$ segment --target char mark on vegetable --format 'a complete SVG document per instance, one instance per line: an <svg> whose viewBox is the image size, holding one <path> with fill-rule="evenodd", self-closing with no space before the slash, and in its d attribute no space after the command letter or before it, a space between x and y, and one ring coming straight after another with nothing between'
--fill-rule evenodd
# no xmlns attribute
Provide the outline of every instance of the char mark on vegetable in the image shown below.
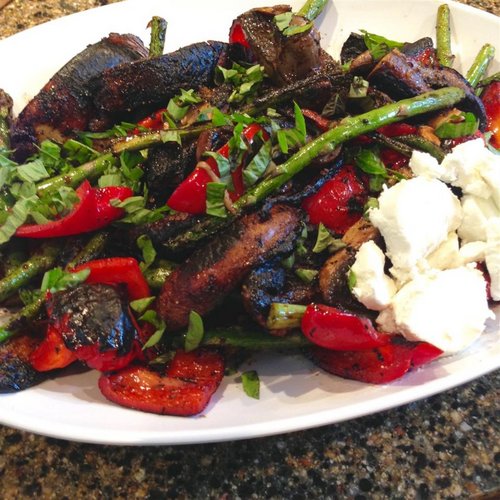
<svg viewBox="0 0 500 500"><path fill-rule="evenodd" d="M355 304L355 300L353 299L348 287L347 278L348 273L351 266L354 262L356 253L363 243L379 237L378 230L369 222L365 219L361 217L344 235L342 239L346 246L329 257L325 262L319 273L319 285L323 299L326 304L333 305L341 303L351 305Z"/></svg>
<svg viewBox="0 0 500 500"><path fill-rule="evenodd" d="M463 76L451 68L427 66L409 57L398 49L394 49L383 57L372 70L367 77L371 84L395 99L400 99L415 96L433 89L448 87L456 87L462 89L467 96L458 106L473 113L479 121L480 130L484 130L486 123L486 115L483 103L476 95L472 87Z"/></svg>
<svg viewBox="0 0 500 500"><path fill-rule="evenodd" d="M105 284L83 284L78 287L54 294L49 302L50 321L62 334L65 344L70 350L75 351L86 346L98 346L99 351L116 350L121 355L128 353L132 347L132 343L137 333L128 312L128 302L123 290Z"/></svg>
<svg viewBox="0 0 500 500"><path fill-rule="evenodd" d="M15 152L15 159L21 162L36 151L36 144L47 138L60 142L74 135L75 131L88 130L91 120L95 117L89 87L90 80L106 69L127 62L133 61L147 56L147 50L135 35L119 35L114 33L94 44L90 45L64 65L26 106L15 121L11 133L11 145Z"/></svg>
<svg viewBox="0 0 500 500"><path fill-rule="evenodd" d="M8 393L17 392L33 386L45 380L46 376L33 368L29 361L29 357L39 344L39 340L29 335L22 335L11 340L7 343L0 346L0 393Z"/></svg>
<svg viewBox="0 0 500 500"><path fill-rule="evenodd" d="M266 219L259 212L244 216L233 224L225 234L219 234L204 247L195 252L185 263L179 266L165 283L157 302L156 308L161 317L165 320L168 329L175 330L187 325L190 311L195 309L201 316L212 310L232 290L236 288L254 267L277 255L290 252L301 227L302 214L299 210L285 206L276 206L268 212Z"/></svg>
<svg viewBox="0 0 500 500"><path fill-rule="evenodd" d="M249 315L262 327L266 329L269 308L272 303L299 304L308 304L314 301L318 295L318 290L315 282L307 283L298 278L292 271L287 270L275 261L271 261L253 270L242 285L242 297L244 306ZM279 335L286 334L286 330L271 330L272 335Z"/></svg>
<svg viewBox="0 0 500 500"><path fill-rule="evenodd" d="M230 55L232 59L250 62L256 61L264 67L267 75L279 86L305 77L322 66L325 54L320 45L320 34L306 19L296 15L291 15L291 7L284 5L278 5L274 7L252 9L237 17L233 23L230 33L230 38L233 42L230 48ZM279 27L274 16L283 16L285 24ZM293 34L287 28L296 29L297 33ZM291 17L286 22L287 15Z"/></svg>
<svg viewBox="0 0 500 500"><path fill-rule="evenodd" d="M182 89L197 89L203 86L212 86L215 69L225 52L227 44L216 41L209 41L192 44L176 51L159 57L137 61L104 71L93 82L94 103L103 120L102 126L107 120L116 121L122 119L129 119L135 112L140 111L143 116L148 113L160 107Z"/></svg>

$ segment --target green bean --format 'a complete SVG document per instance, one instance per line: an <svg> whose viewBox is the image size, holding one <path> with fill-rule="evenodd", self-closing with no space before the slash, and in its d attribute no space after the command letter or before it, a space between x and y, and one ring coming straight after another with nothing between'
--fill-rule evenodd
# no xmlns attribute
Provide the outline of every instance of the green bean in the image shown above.
<svg viewBox="0 0 500 500"><path fill-rule="evenodd" d="M436 49L438 60L441 65L451 67L455 57L452 53L451 48L450 12L448 4L443 4L438 7L436 30Z"/></svg>
<svg viewBox="0 0 500 500"><path fill-rule="evenodd" d="M472 87L476 87L479 82L486 72L489 65L495 54L495 49L491 44L486 44L482 46L473 63L469 69L466 75L466 79L468 80Z"/></svg>
<svg viewBox="0 0 500 500"><path fill-rule="evenodd" d="M161 144L165 142L166 134L177 134L180 139L200 136L199 135L204 131L214 128L211 122L207 124L188 128L175 129L171 129L163 131L152 132L148 132L115 140L111 146L111 153L118 154L124 151L136 151L146 149L157 144Z"/></svg>
<svg viewBox="0 0 500 500"><path fill-rule="evenodd" d="M318 17L324 9L328 1L329 0L307 0L305 3L297 13L298 15L303 17L311 21L312 21Z"/></svg>
<svg viewBox="0 0 500 500"><path fill-rule="evenodd" d="M285 336L273 336L266 332L237 327L230 328L223 328L206 331L203 338L201 345L228 346L256 350L275 350L298 349L312 345L302 334L289 334Z"/></svg>
<svg viewBox="0 0 500 500"><path fill-rule="evenodd" d="M35 254L22 264L14 269L0 280L0 303L9 297L21 287L27 284L36 276L44 272L53 267L60 252L60 245L55 242L52 242L43 244L39 252Z"/></svg>
<svg viewBox="0 0 500 500"><path fill-rule="evenodd" d="M86 179L92 180L97 178L105 172L109 165L114 163L115 159L111 153L107 153L98 157L95 159L80 166L74 168L68 172L45 180L37 184L37 194L40 195L53 192L63 186L67 186L76 187Z"/></svg>
<svg viewBox="0 0 500 500"><path fill-rule="evenodd" d="M315 158L324 152L327 148L333 149L339 145L362 134L372 132L381 126L407 119L414 116L450 107L465 98L465 91L452 87L446 87L383 106L360 115L345 118L335 127L325 132L304 146L296 153L275 169L274 176L266 178L249 190L233 204L233 213L226 218L207 218L194 227L185 232L170 239L164 246L173 251L180 249L185 245L192 245L219 230L230 223L232 219L239 215L246 209L251 207L264 200L269 194L273 193L306 167Z"/></svg>
<svg viewBox="0 0 500 500"><path fill-rule="evenodd" d="M9 133L10 123L12 116L12 109L13 103L11 97L4 91L0 88L0 150L3 154L7 153L10 147Z"/></svg>
<svg viewBox="0 0 500 500"><path fill-rule="evenodd" d="M149 58L157 57L162 55L164 50L166 30L167 28L167 24L166 20L161 17L157 16L153 16L151 20L148 25L151 29L151 33L149 51Z"/></svg>
<svg viewBox="0 0 500 500"><path fill-rule="evenodd" d="M67 264L66 268L70 269L79 265L87 262L100 256L101 255L109 240L110 236L110 231L106 230L102 230L94 234L72 260Z"/></svg>
<svg viewBox="0 0 500 500"><path fill-rule="evenodd" d="M29 321L36 317L41 310L45 302L44 297L37 297L34 301L26 305L10 317L6 324L0 327L0 344L19 334L28 321Z"/></svg>

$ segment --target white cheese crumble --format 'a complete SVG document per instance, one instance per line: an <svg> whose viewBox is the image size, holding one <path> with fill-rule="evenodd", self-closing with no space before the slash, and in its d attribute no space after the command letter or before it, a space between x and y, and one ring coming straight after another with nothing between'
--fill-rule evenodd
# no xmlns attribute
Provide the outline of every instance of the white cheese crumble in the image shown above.
<svg viewBox="0 0 500 500"><path fill-rule="evenodd" d="M500 211L492 199L486 199L471 195L466 195L462 197L463 220L458 229L458 234L463 242L486 241L486 233L489 221L500 216Z"/></svg>
<svg viewBox="0 0 500 500"><path fill-rule="evenodd" d="M382 311L376 321L384 332L402 334L407 340L429 342L448 354L463 350L480 336L484 329L486 320L494 315L488 308L485 281L481 272L472 267L461 267L440 271L431 271L416 278L403 286L396 294L390 306Z"/></svg>
<svg viewBox="0 0 500 500"><path fill-rule="evenodd" d="M401 181L389 189L384 190L379 198L379 206L369 211L369 218L373 225L378 228L384 239L387 249L387 255L391 260L397 272L398 268L405 270L412 270L444 241L450 232L455 231L461 222L462 214L459 200L444 183L438 180L424 177L416 177L411 179Z"/></svg>
<svg viewBox="0 0 500 500"><path fill-rule="evenodd" d="M374 243L362 245L352 269L356 277L353 295L368 308L380 311L377 322L381 329L389 333L397 333L412 341L427 341L449 354L465 349L483 332L486 320L495 316L488 306L485 279L475 263L485 261L491 280L491 294L493 299L500 300L500 156L494 154L486 148L483 141L479 139L458 145L440 164L428 153L414 152L409 163L416 177L402 181L390 188L385 188L379 199L379 207L370 210L369 217L373 225L379 229L386 246L386 253L393 265L390 272L394 279L384 274L385 259L382 251ZM460 188L463 194L460 201L447 184Z"/></svg>
<svg viewBox="0 0 500 500"><path fill-rule="evenodd" d="M378 247L374 241L367 241L358 250L355 261L351 268L351 270L356 278L356 283L351 291L357 299L369 309L380 311L389 305L396 291L396 286L393 280L385 274L384 269L386 259L382 250Z"/></svg>
<svg viewBox="0 0 500 500"><path fill-rule="evenodd" d="M491 281L490 290L491 295L494 300L500 301L500 218L496 218L490 222L487 232L487 238L485 256L486 267L488 269Z"/></svg>

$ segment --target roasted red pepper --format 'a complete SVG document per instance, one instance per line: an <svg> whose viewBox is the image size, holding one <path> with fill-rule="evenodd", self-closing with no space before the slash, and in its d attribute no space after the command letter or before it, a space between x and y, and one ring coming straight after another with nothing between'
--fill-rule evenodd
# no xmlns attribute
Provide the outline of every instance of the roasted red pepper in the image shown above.
<svg viewBox="0 0 500 500"><path fill-rule="evenodd" d="M156 131L164 128L163 114L164 114L167 108L162 108L138 122L138 127L133 130L133 133L136 134L140 133L142 127L143 128Z"/></svg>
<svg viewBox="0 0 500 500"><path fill-rule="evenodd" d="M194 214L202 214L206 212L206 196L207 184L212 181L210 174L204 168L196 167L192 172L176 189L172 194L166 204L174 210ZM242 165L231 174L234 187L234 192L230 193L233 201L240 197L244 191L244 187L242 175ZM251 124L244 129L242 133L246 140L251 142L256 135L263 130L261 126L257 124ZM216 160L208 156L205 160L216 176L220 174L218 169ZM227 158L229 155L229 144L227 143L218 150L219 154Z"/></svg>
<svg viewBox="0 0 500 500"><path fill-rule="evenodd" d="M388 168L395 170L407 165L409 161L409 158L401 153L392 149L386 148L382 148L380 152L380 158L384 165Z"/></svg>
<svg viewBox="0 0 500 500"><path fill-rule="evenodd" d="M487 131L492 132L491 143L495 148L500 149L500 81L494 81L486 87L481 96L485 108L487 119Z"/></svg>
<svg viewBox="0 0 500 500"><path fill-rule="evenodd" d="M30 363L36 370L42 372L63 368L77 360L75 353L67 348L64 342L60 331L50 324L47 329L46 336L44 340L40 344L33 352L30 357Z"/></svg>
<svg viewBox="0 0 500 500"><path fill-rule="evenodd" d="M141 348L138 341L134 341L130 350L130 351L122 355L118 354L116 350L112 350L102 351L98 344L83 346L74 351L74 354L77 359L86 363L88 367L102 372L115 371L125 368L133 361L137 359L142 359L142 355Z"/></svg>
<svg viewBox="0 0 500 500"><path fill-rule="evenodd" d="M388 383L405 375L410 369L415 368L431 361L442 354L441 350L430 344L423 342L415 343L405 342L399 340L370 350L352 351L335 351L317 347L312 349L312 360L325 371L341 377L367 383L380 384Z"/></svg>
<svg viewBox="0 0 500 500"><path fill-rule="evenodd" d="M137 366L131 366L116 373L103 375L99 378L99 387L104 396L111 401L126 407L152 413L182 416L189 416L197 414L204 410L220 383L224 374L224 362L222 356L216 352L199 349L188 353L181 351L177 352L168 370L163 374L145 367Z"/></svg>
<svg viewBox="0 0 500 500"><path fill-rule="evenodd" d="M67 314L59 318L53 318L47 329L46 337L32 355L31 362L37 371L45 371L64 367L77 359L84 362L90 367L101 371L116 370L125 367L133 360L142 357L140 346L138 341L134 339L128 352L120 353L115 349L102 349L99 343L88 345L80 345L72 350L67 347L63 338L64 332L69 331L67 325L70 318ZM128 300L134 300L151 296L151 292L136 259L125 257L118 257L106 259L94 260L71 269L74 273L89 268L90 273L86 280L86 284L99 283L111 285L125 284L127 288ZM143 332L134 321L133 314L129 310L129 317L140 336ZM53 311L49 310L49 319ZM152 332L148 332L147 337Z"/></svg>
<svg viewBox="0 0 500 500"><path fill-rule="evenodd" d="M370 319L361 317L354 314L342 311L334 307L318 304L310 304L306 309L302 318L301 327L303 334L312 342L327 349L344 351L363 350L381 346L390 342L391 336L377 331L374 327Z"/></svg>
<svg viewBox="0 0 500 500"><path fill-rule="evenodd" d="M93 283L116 284L122 283L126 284L128 293L129 300L131 301L151 296L151 292L148 284L142 273L137 260L131 257L113 257L111 258L97 259L75 267L71 271L76 272L83 270L89 269L90 273L86 280L86 283Z"/></svg>
<svg viewBox="0 0 500 500"><path fill-rule="evenodd" d="M229 42L232 44L239 44L245 47L245 48L249 48L249 44L247 39L244 33L241 25L239 22L235 21L231 27L229 35Z"/></svg>
<svg viewBox="0 0 500 500"><path fill-rule="evenodd" d="M363 207L367 200L367 190L362 182L357 176L353 166L348 165L342 168L331 180L327 182L320 188L318 192L305 199L303 203L303 207L309 215L310 222L314 224L322 223L328 228L341 235L358 220L362 217Z"/></svg>
<svg viewBox="0 0 500 500"><path fill-rule="evenodd" d="M124 210L110 205L111 199L118 199L122 201L133 195L133 191L128 187L116 186L101 188L93 188L87 180L75 191L79 199L69 214L59 219L43 224L25 224L17 229L16 236L30 238L48 238L74 235L93 231L105 227L123 215Z"/></svg>
<svg viewBox="0 0 500 500"><path fill-rule="evenodd" d="M403 122L399 122L387 125L378 128L377 132L387 137L394 137L406 135L414 135L418 133L418 129L414 126Z"/></svg>

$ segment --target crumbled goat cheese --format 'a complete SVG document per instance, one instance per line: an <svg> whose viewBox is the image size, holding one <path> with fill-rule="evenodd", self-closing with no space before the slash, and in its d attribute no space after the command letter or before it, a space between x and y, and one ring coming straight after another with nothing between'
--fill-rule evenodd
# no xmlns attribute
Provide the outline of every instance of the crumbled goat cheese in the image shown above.
<svg viewBox="0 0 500 500"><path fill-rule="evenodd" d="M384 274L384 256L375 244L366 247L361 255L356 256L355 268L356 282L353 293L367 308L380 311L377 321L380 328L389 333L397 333L412 341L427 341L449 354L462 350L475 341L484 329L486 321L494 316L487 303L486 282L483 275L476 267L477 262L485 261L491 280L491 297L500 301L500 157L487 149L481 139L460 144L440 163L427 153L414 152L410 160L410 166L417 177L404 181L384 190L379 199L379 207L370 210L369 217L372 223L381 232L393 267L389 270L395 281ZM460 201L445 183L461 188L463 195ZM396 286L397 292L389 298L388 283Z"/></svg>
<svg viewBox="0 0 500 500"><path fill-rule="evenodd" d="M485 256L486 267L487 267L490 277L491 282L490 287L490 292L493 299L499 301L500 299L500 217L490 221L487 231L487 236Z"/></svg>
<svg viewBox="0 0 500 500"><path fill-rule="evenodd" d="M461 200L463 213L463 219L458 229L458 234L462 241L466 243L476 241L486 241L486 234L489 221L494 218L500 217L500 211L492 199L486 199L471 195L464 195Z"/></svg>
<svg viewBox="0 0 500 500"><path fill-rule="evenodd" d="M445 173L439 178L443 181L463 190L464 194L472 194L479 197L488 198L492 196L494 191L498 192L500 186L495 187L495 177L498 183L498 174L500 167L500 157L491 152L486 148L482 139L475 139L477 140L468 141L454 147L451 153L445 156L441 165Z"/></svg>
<svg viewBox="0 0 500 500"><path fill-rule="evenodd" d="M383 191L379 198L379 207L369 210L369 218L373 225L378 228L384 239L387 249L387 254L395 268L410 270L416 266L420 260L425 258L439 246L447 237L450 232L455 231L461 222L462 214L459 200L443 182L425 177L416 177L408 180L403 180L390 188Z"/></svg>
<svg viewBox="0 0 500 500"><path fill-rule="evenodd" d="M357 299L369 309L380 311L389 305L396 291L396 286L393 280L385 274L384 269L386 259L382 250L378 247L374 241L368 241L362 245L356 255L356 259L351 269L356 279L356 283L352 290L352 292Z"/></svg>
<svg viewBox="0 0 500 500"><path fill-rule="evenodd" d="M486 319L495 317L488 307L485 281L481 272L471 266L445 270L436 272L432 270L416 278L403 286L395 295L390 306L382 311L376 321L384 332L401 334L410 341L424 341L432 344L448 354L463 350L480 336L484 329Z"/></svg>

